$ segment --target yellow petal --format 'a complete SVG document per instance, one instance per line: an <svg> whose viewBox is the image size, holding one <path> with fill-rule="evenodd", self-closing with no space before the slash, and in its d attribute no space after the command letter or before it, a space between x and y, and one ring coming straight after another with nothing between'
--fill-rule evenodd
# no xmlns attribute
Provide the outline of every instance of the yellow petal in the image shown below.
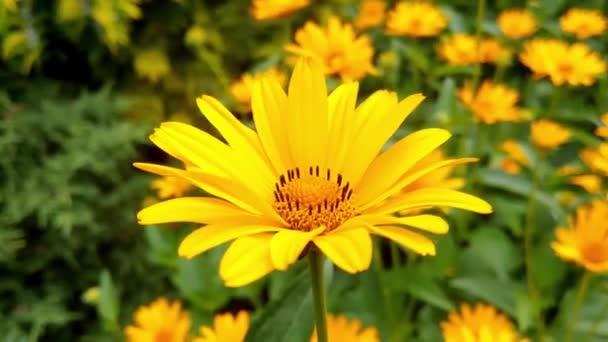
<svg viewBox="0 0 608 342"><path fill-rule="evenodd" d="M356 199L357 205L364 205L389 189L393 188L394 183L398 181L409 169L435 149L449 139L451 135L448 131L441 129L424 129L410 134L393 145L386 151L377 157L369 167L360 182L360 186L356 186Z"/></svg>
<svg viewBox="0 0 608 342"><path fill-rule="evenodd" d="M315 237L313 241L318 248L337 266L347 272L352 273L363 271L368 269L372 258L372 241L366 228L339 228L329 233Z"/></svg>
<svg viewBox="0 0 608 342"><path fill-rule="evenodd" d="M287 115L290 146L292 158L296 166L303 167L316 166L325 167L325 162L328 130L327 103L327 90L322 67L310 58L300 58L295 67L290 80L288 94L288 104L289 112L283 115Z"/></svg>
<svg viewBox="0 0 608 342"><path fill-rule="evenodd" d="M270 243L274 234L270 233L261 233L259 234L245 236L238 238L231 244L224 254L219 266L219 273L224 282L227 287L240 287L248 284L263 277L274 270L270 255Z"/></svg>
<svg viewBox="0 0 608 342"><path fill-rule="evenodd" d="M446 234L449 229L448 223L442 218L438 216L426 214L402 217L398 217L390 215L365 215L357 216L356 220L363 222L369 225L377 226L386 225L402 225L427 231L436 234Z"/></svg>
<svg viewBox="0 0 608 342"><path fill-rule="evenodd" d="M491 205L485 201L479 198L462 192L440 188L425 188L405 193L387 201L377 207L368 210L367 213L380 214L388 214L400 211L413 210L431 207L452 207L471 211L479 213L491 213L492 209Z"/></svg>
<svg viewBox="0 0 608 342"><path fill-rule="evenodd" d="M327 148L328 166L331 170L337 173L342 173L348 150L354 129L354 115L358 90L359 86L357 82L350 82L341 85L332 92L328 97L329 115L329 139Z"/></svg>
<svg viewBox="0 0 608 342"><path fill-rule="evenodd" d="M422 255L436 255L435 247L432 241L426 237L422 235L400 227L384 226L379 227L369 226L369 229L372 234L378 235L389 239L408 249Z"/></svg>
<svg viewBox="0 0 608 342"><path fill-rule="evenodd" d="M296 230L282 230L274 235L271 242L271 258L275 268L278 270L285 270L298 259L302 251L311 240L311 239L320 234L325 230L325 227L320 227L309 232L305 232Z"/></svg>
<svg viewBox="0 0 608 342"><path fill-rule="evenodd" d="M283 229L278 227L263 225L244 225L236 224L230 225L217 224L213 225L209 225L197 229L192 232L183 239L178 249L178 254L182 257L191 258L221 244L242 236L244 236L267 232L279 231Z"/></svg>

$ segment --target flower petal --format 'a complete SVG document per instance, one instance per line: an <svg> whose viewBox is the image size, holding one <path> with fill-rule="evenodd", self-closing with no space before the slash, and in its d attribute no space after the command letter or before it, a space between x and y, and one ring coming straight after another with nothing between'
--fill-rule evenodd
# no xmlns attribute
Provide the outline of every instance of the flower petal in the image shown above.
<svg viewBox="0 0 608 342"><path fill-rule="evenodd" d="M231 244L222 257L219 267L219 273L224 282L226 287L238 287L246 285L265 276L270 273L275 269L270 256L270 242L274 234L270 233L261 233L252 235L239 237Z"/></svg>
<svg viewBox="0 0 608 342"><path fill-rule="evenodd" d="M451 207L458 208L484 214L491 213L492 209L491 205L485 201L477 197L461 192L448 189L438 188L424 188L404 193L386 201L377 207L367 210L366 213L375 214L390 214L399 211L413 210L431 207Z"/></svg>
<svg viewBox="0 0 608 342"><path fill-rule="evenodd" d="M311 240L311 239L320 234L325 230L325 227L320 227L309 232L305 232L296 230L290 230L286 229L280 231L273 236L271 243L271 257L274 267L278 270L285 270L296 261L305 247Z"/></svg>
<svg viewBox="0 0 608 342"><path fill-rule="evenodd" d="M449 229L448 223L442 218L438 216L426 214L402 217L398 217L390 215L361 215L356 217L356 220L360 222L364 222L369 225L375 226L388 225L402 225L415 228L437 234L446 234Z"/></svg>
<svg viewBox="0 0 608 342"><path fill-rule="evenodd" d="M435 255L436 253L434 243L426 237L422 235L403 228L390 226L383 226L379 227L373 226L368 226L369 229L372 234L378 235L389 239L408 249L422 255Z"/></svg>
<svg viewBox="0 0 608 342"><path fill-rule="evenodd" d="M345 271L351 273L355 273L369 269L372 257L372 240L366 228L339 228L329 233L313 238L314 244L336 265Z"/></svg>
<svg viewBox="0 0 608 342"><path fill-rule="evenodd" d="M329 95L328 100L329 132L327 150L328 167L333 171L337 173L341 173L343 169L354 130L354 116L358 90L359 86L358 82L350 82L342 84L338 87Z"/></svg>
<svg viewBox="0 0 608 342"><path fill-rule="evenodd" d="M221 244L239 237L265 232L281 231L283 228L265 225L246 225L234 224L229 225L219 224L209 225L197 229L192 232L183 239L178 249L178 254L182 257L191 258Z"/></svg>

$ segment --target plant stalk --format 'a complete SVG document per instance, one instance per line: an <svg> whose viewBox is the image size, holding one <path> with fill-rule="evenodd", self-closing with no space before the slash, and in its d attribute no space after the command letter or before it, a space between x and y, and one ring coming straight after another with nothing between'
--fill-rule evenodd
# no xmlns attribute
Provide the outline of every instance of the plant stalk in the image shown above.
<svg viewBox="0 0 608 342"><path fill-rule="evenodd" d="M324 285L323 264L323 256L318 251L311 249L308 254L309 265L310 269L312 287L316 326L317 340L319 342L328 342L327 327L327 309Z"/></svg>
<svg viewBox="0 0 608 342"><path fill-rule="evenodd" d="M575 301L570 320L567 327L566 333L565 342L571 342L575 324L578 320L578 318L584 297L585 297L591 279L592 273L587 270L583 275L577 292Z"/></svg>

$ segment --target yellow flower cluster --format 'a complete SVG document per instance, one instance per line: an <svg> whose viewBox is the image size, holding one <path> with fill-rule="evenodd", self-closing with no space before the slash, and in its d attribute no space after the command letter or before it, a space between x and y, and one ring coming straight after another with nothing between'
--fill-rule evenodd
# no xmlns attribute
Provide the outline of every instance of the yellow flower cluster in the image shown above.
<svg viewBox="0 0 608 342"><path fill-rule="evenodd" d="M413 37L430 37L437 36L440 32L444 30L447 25L448 19L439 9L429 2L421 1L416 1L412 2L400 2L389 12L386 27L386 33L390 35Z"/></svg>
<svg viewBox="0 0 608 342"><path fill-rule="evenodd" d="M516 90L508 88L502 84L498 84L488 81L484 81L476 92L473 90L470 84L466 84L456 92L460 101L475 115L476 119L486 124L492 124L503 121L510 122L520 121L522 119L521 110L517 105L519 98L519 94Z"/></svg>
<svg viewBox="0 0 608 342"><path fill-rule="evenodd" d="M478 41L475 36L463 33L458 33L449 37L437 45L436 49L440 56L451 65L462 65L483 63L504 64L510 61L511 55L511 51L497 40L493 38L483 38Z"/></svg>

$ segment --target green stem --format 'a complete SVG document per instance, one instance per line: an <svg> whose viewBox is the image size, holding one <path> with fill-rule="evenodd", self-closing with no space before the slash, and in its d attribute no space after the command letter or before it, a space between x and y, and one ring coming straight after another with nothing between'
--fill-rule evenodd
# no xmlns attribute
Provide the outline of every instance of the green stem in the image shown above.
<svg viewBox="0 0 608 342"><path fill-rule="evenodd" d="M476 42L478 52L481 39L483 19L485 14L486 3L485 0L478 0L477 14L476 27ZM477 61L476 65L475 65L472 83L472 90L475 92L477 89L480 80L481 74L481 68L482 66L481 61Z"/></svg>
<svg viewBox="0 0 608 342"><path fill-rule="evenodd" d="M548 109L548 113L547 113L549 117L554 117L557 111L558 106L561 95L561 87L556 87L554 86Z"/></svg>
<svg viewBox="0 0 608 342"><path fill-rule="evenodd" d="M583 275L581 280L580 285L577 291L576 297L570 320L567 327L566 334L565 342L569 342L572 340L572 336L574 329L575 324L578 320L582 303L588 288L592 274L591 272L586 271Z"/></svg>
<svg viewBox="0 0 608 342"><path fill-rule="evenodd" d="M327 322L326 317L327 309L324 285L323 268L323 256L318 251L311 249L308 254L309 263L311 278L315 315L317 338L318 342L328 342L327 327Z"/></svg>

